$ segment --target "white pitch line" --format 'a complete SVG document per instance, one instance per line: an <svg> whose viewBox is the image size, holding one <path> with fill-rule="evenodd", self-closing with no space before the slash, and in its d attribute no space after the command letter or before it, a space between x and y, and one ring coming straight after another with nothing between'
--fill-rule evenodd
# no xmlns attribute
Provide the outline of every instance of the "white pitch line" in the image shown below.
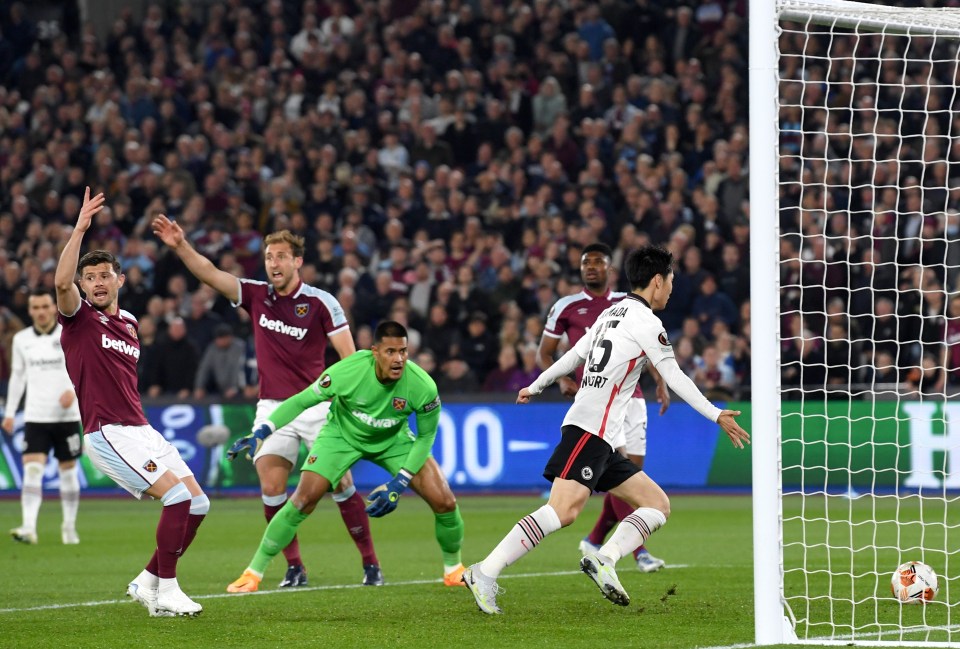
<svg viewBox="0 0 960 649"><path fill-rule="evenodd" d="M256 592L231 594L227 593L220 593L201 595L190 595L193 600L232 598L243 596L256 596L305 592L343 590L347 589L368 588L362 584L336 584L330 585L262 590ZM0 608L0 614L63 609L71 608L126 604L135 603L130 598L106 600L59 604L54 604L16 608ZM510 579L564 576L580 574L580 570L574 571L544 572L501 575L498 579ZM442 583L442 579L425 579L394 582L388 582L382 587L424 585ZM686 568L690 566L681 564L670 564L669 569Z"/></svg>

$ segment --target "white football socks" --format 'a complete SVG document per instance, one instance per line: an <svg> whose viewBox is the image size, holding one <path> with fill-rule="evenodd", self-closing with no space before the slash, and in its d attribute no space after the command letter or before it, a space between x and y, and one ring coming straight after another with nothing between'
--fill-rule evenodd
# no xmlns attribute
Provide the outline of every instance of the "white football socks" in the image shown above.
<svg viewBox="0 0 960 649"><path fill-rule="evenodd" d="M28 462L23 465L23 483L21 495L22 522L25 529L35 532L39 510L42 502L42 484L44 472L44 464L37 462Z"/></svg>
<svg viewBox="0 0 960 649"><path fill-rule="evenodd" d="M559 518L555 510L548 504L520 520L480 565L481 572L488 577L495 579L503 569L515 562L538 545L541 540L548 535L560 529L561 525Z"/></svg>
<svg viewBox="0 0 960 649"><path fill-rule="evenodd" d="M75 529L80 495L80 486L78 474L78 467L75 465L67 469L59 468L60 487L60 494L63 517L63 527L70 529Z"/></svg>
<svg viewBox="0 0 960 649"><path fill-rule="evenodd" d="M649 536L666 522L666 517L661 511L648 507L641 507L625 518L620 522L609 540L600 549L596 554L615 563L622 557L633 552L636 548L643 544Z"/></svg>

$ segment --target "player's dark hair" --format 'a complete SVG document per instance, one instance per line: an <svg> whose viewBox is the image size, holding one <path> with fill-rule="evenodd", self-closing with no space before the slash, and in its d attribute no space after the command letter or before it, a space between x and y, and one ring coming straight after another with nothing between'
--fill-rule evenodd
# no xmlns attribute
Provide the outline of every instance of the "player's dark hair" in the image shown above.
<svg viewBox="0 0 960 649"><path fill-rule="evenodd" d="M78 272L81 276L86 267L99 265L105 263L109 263L117 275L121 275L121 265L118 259L111 253L105 250L93 250L84 255L79 261L78 266Z"/></svg>
<svg viewBox="0 0 960 649"><path fill-rule="evenodd" d="M408 335L406 328L398 322L390 320L386 320L379 323L374 333L373 342L375 345L379 345L385 337L406 338Z"/></svg>
<svg viewBox="0 0 960 649"><path fill-rule="evenodd" d="M666 279L673 271L672 267L673 259L672 253L659 246L645 246L630 253L624 264L624 271L632 290L647 288L651 281L656 275L660 275Z"/></svg>
<svg viewBox="0 0 960 649"><path fill-rule="evenodd" d="M612 250L607 244L600 242L595 242L584 247L581 253L581 257L591 252L599 252L609 259L612 259Z"/></svg>
<svg viewBox="0 0 960 649"><path fill-rule="evenodd" d="M28 297L41 297L46 296L50 297L56 304L56 295L54 291L49 288L37 287L30 291Z"/></svg>
<svg viewBox="0 0 960 649"><path fill-rule="evenodd" d="M288 230L282 230L268 235L264 238L264 247L274 244L286 243L290 246L294 257L303 257L305 250L305 238L294 234Z"/></svg>

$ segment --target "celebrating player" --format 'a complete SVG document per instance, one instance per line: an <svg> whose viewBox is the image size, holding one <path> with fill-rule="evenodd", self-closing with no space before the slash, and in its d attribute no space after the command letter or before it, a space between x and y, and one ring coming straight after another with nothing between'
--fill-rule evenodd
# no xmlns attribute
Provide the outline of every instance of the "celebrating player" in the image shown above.
<svg viewBox="0 0 960 649"><path fill-rule="evenodd" d="M606 308L623 299L626 294L609 290L611 249L603 242L586 245L581 256L581 276L585 289L579 293L559 299L549 313L538 350L540 367L546 369L553 365L555 353L562 335L567 335L570 346L574 346ZM647 410L643 392L638 382L633 399L628 402L624 423L613 444L642 470L646 449ZM609 493L604 496L602 511L591 533L579 543L582 554L595 553L615 523L632 513L634 508ZM665 561L651 555L642 544L634 553L638 568L644 572L653 572L663 567ZM670 403L670 393L656 369L649 365L647 369L656 382L661 415L665 413ZM572 396L576 395L583 371L582 365L576 369L576 382L567 376L561 377L558 382L564 395Z"/></svg>
<svg viewBox="0 0 960 649"><path fill-rule="evenodd" d="M63 517L61 535L63 544L79 544L76 524L80 487L76 462L82 451L80 415L73 386L67 373L60 338L62 328L56 320L56 305L52 293L45 289L36 289L28 298L28 309L33 326L18 332L12 339L12 367L2 428L9 434L13 432L16 409L26 389L24 436L26 445L23 455L23 484L21 497L22 525L9 531L14 540L30 544L37 544L36 524L42 500L42 483L48 454L52 447L59 464L59 485Z"/></svg>
<svg viewBox="0 0 960 649"><path fill-rule="evenodd" d="M661 322L653 313L667 305L673 286L672 254L652 245L633 252L628 257L624 268L632 290L621 302L604 310L586 336L527 388L521 389L516 402L522 404L587 360L587 366L574 402L563 421L561 439L546 466L544 476L553 483L548 504L520 520L494 550L481 562L471 566L464 573L464 580L481 611L493 615L501 612L496 600L499 589L496 580L503 569L520 559L550 534L573 523L593 490L609 491L636 509L618 525L612 536L598 551L581 558L580 569L593 579L607 599L626 607L630 598L619 582L615 569L616 561L639 546L666 521L670 511L668 498L661 488L631 461L617 452L610 439L621 428L627 405L643 369L650 363L657 367L667 384L702 415L720 424L735 446L742 448L749 436L734 419L740 412L715 408L700 392L679 367Z"/></svg>
<svg viewBox="0 0 960 649"><path fill-rule="evenodd" d="M190 616L199 614L203 608L182 592L176 577L177 562L192 542L211 504L176 448L148 424L141 407L136 368L140 353L137 319L118 307L118 292L124 281L119 262L109 251L93 250L78 260L82 240L95 215L103 208L105 199L101 192L92 198L87 187L76 226L65 245L54 275L62 343L68 373L77 392L86 452L95 467L139 499L144 493L164 503L156 532L157 547L147 567L128 586L128 594L146 607L152 616ZM78 270L84 300L74 280Z"/></svg>
<svg viewBox="0 0 960 649"><path fill-rule="evenodd" d="M327 422L317 437L302 468L299 483L292 497L269 525L250 565L226 590L235 593L256 591L268 564L277 553L296 533L297 528L309 515L332 485L336 485L358 460L365 459L378 464L395 477L371 492L367 511L374 517L384 516L396 508L401 494L409 486L427 502L435 514L435 534L443 556L445 586L459 586L464 569L460 557L464 526L455 497L431 452L440 416L440 400L435 383L428 373L407 359L407 331L400 323L385 320L376 327L372 350L360 351L330 367L310 386L282 403L253 433L235 443L227 454L232 457L242 453L253 455L271 436L305 411L324 401L333 400ZM407 423L411 412L416 414L417 432L415 439Z"/></svg>
<svg viewBox="0 0 960 649"><path fill-rule="evenodd" d="M328 339L342 359L355 352L354 341L342 308L333 295L305 284L300 279L305 240L284 230L265 237L265 266L268 282L241 279L218 268L188 243L179 225L160 215L151 222L154 233L173 250L195 276L225 296L236 307L242 305L251 315L260 385L254 427L260 426L279 403L303 390L325 369L325 352ZM268 524L287 502L287 483L303 442L309 448L325 423L331 404L319 403L287 423L259 448L254 460L261 487L265 518ZM351 474L347 473L338 485L333 497L339 507L343 520L361 555L365 585L378 586L383 584L383 577L375 551L363 499L353 485ZM295 535L282 550L289 566L280 587L307 586L307 573L302 561L298 540Z"/></svg>

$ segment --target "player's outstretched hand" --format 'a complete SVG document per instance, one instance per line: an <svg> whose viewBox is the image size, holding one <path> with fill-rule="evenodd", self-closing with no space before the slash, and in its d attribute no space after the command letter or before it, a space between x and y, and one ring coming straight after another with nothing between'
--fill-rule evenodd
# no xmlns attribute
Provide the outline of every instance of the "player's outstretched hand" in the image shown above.
<svg viewBox="0 0 960 649"><path fill-rule="evenodd" d="M162 214L158 214L151 222L151 226L153 233L167 245L174 248L184 241L184 234L182 228L176 223L172 221Z"/></svg>
<svg viewBox="0 0 960 649"><path fill-rule="evenodd" d="M750 435L736 422L735 418L741 414L741 411L727 410L723 410L718 418L717 422L728 436L735 447L744 448L744 443L750 444Z"/></svg>
<svg viewBox="0 0 960 649"><path fill-rule="evenodd" d="M105 197L102 192L91 198L89 185L85 190L83 202L75 228L81 232L86 232L92 224L93 217L104 208L105 201Z"/></svg>
<svg viewBox="0 0 960 649"><path fill-rule="evenodd" d="M4 432L8 434L12 434L14 427L15 421L13 417L5 417L0 424Z"/></svg>
<svg viewBox="0 0 960 649"><path fill-rule="evenodd" d="M524 404L528 403L533 395L526 386L519 391L518 396L516 402L518 404Z"/></svg>
<svg viewBox="0 0 960 649"><path fill-rule="evenodd" d="M258 427L250 434L237 440L230 448L227 452L228 459L233 460L241 454L252 460L261 447L264 440L271 435L273 431L268 424L263 424Z"/></svg>
<svg viewBox="0 0 960 649"><path fill-rule="evenodd" d="M400 496L409 485L412 475L402 468L395 477L386 483L374 489L368 497L368 504L365 511L371 517L375 518L385 516L396 509Z"/></svg>

